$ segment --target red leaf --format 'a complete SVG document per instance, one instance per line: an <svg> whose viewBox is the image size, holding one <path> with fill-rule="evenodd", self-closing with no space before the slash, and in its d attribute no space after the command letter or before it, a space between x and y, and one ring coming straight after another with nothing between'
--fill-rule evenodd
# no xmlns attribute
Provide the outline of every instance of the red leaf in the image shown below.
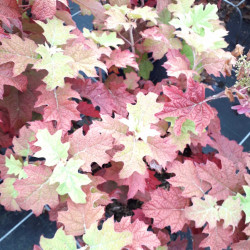
<svg viewBox="0 0 250 250"><path fill-rule="evenodd" d="M232 244L231 246L232 250L239 250L246 249L250 249L250 240L244 240L240 241L237 243Z"/></svg>
<svg viewBox="0 0 250 250"><path fill-rule="evenodd" d="M187 221L185 217L184 208L189 205L189 199L185 198L181 196L181 191L179 188L171 187L169 191L165 190L161 188L156 189L155 191L151 193L151 200L143 204L142 208L145 215L146 216L154 219L154 223L153 225L159 228L163 228L167 226L171 226L171 232L176 232L182 229Z"/></svg>
<svg viewBox="0 0 250 250"><path fill-rule="evenodd" d="M132 250L143 249L142 246L146 246L150 249L154 249L154 247L156 247L160 246L160 242L157 237L153 232L147 231L148 225L147 225L143 222L139 220L134 221L131 225L130 219L131 221L130 217L123 217L121 221L119 223L115 222L115 230L118 232L126 231L126 230L131 232L132 234L133 232L133 239L132 244L130 248Z"/></svg>
<svg viewBox="0 0 250 250"><path fill-rule="evenodd" d="M58 88L54 91L47 91L45 85L40 86L37 90L42 93L38 98L35 107L39 107L44 105L48 105L44 109L44 113L43 117L44 121L57 121L57 129L62 129L66 133L71 127L71 120L80 120L80 113L76 110L77 105L76 101L68 100L73 97L79 99L81 99L79 95L76 91L72 90L70 84L66 84L64 88Z"/></svg>
<svg viewBox="0 0 250 250"><path fill-rule="evenodd" d="M38 216L42 213L43 209L46 204L53 208L57 206L59 202L58 198L58 194L56 191L58 184L49 185L49 178L53 172L48 167L44 166L35 166L29 165L31 166L24 167L24 170L28 176L26 179L18 180L14 183L14 187L18 192L18 197L15 199L20 207L25 210L32 210L35 215Z"/></svg>
<svg viewBox="0 0 250 250"><path fill-rule="evenodd" d="M35 0L35 1L32 7L31 11L35 18L40 20L44 20L48 18L52 18L56 13L56 0ZM67 1L68 0L58 0L63 3L67 6L68 6Z"/></svg>
<svg viewBox="0 0 250 250"><path fill-rule="evenodd" d="M169 86L163 86L163 90L164 94L168 96L171 100L170 102L166 102L163 111L158 114L158 117L162 118L171 117L180 117L176 121L174 126L175 134L180 135L181 133L181 129L182 123L189 119L195 122L196 130L200 135L204 129L209 125L210 121L214 116L213 109L206 103L202 103L205 97L205 89L203 85L190 79L188 82L188 90L184 93L175 86L167 87Z"/></svg>
<svg viewBox="0 0 250 250"><path fill-rule="evenodd" d="M95 109L93 105L91 104L86 103L88 102L80 102L77 107L77 110L82 114L86 116L88 116L96 118L101 118L100 115L99 111Z"/></svg>
<svg viewBox="0 0 250 250"><path fill-rule="evenodd" d="M13 77L13 63L6 63L1 65L0 66L0 99L4 98L3 97L4 91L4 85L8 85L13 86L19 90L21 91L25 91L27 87L27 77L23 75L18 75L20 76Z"/></svg>

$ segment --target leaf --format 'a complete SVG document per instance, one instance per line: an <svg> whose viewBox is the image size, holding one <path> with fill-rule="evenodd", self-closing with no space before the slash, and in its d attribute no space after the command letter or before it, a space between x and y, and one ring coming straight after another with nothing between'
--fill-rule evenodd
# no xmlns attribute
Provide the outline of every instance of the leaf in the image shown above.
<svg viewBox="0 0 250 250"><path fill-rule="evenodd" d="M177 17L180 12L180 14L189 12L190 9L194 2L194 0L178 0L176 4L174 4L172 3L168 5L168 8L170 12L174 12L174 13Z"/></svg>
<svg viewBox="0 0 250 250"><path fill-rule="evenodd" d="M70 122L73 120L80 120L80 114L77 108L77 104L74 100L68 100L72 98L82 99L76 91L72 90L70 84L65 84L64 88L58 88L53 91L47 91L44 85L39 87L40 88L36 89L42 93L38 98L37 103L36 101L35 107L39 107L44 105L48 105L44 109L43 117L44 121L56 121L57 125L57 129L62 129L64 134L68 132L71 128L72 123Z"/></svg>
<svg viewBox="0 0 250 250"><path fill-rule="evenodd" d="M19 75L15 77L13 77L13 63L8 63L0 65L0 99L3 99L4 89L4 85L8 85L13 86L19 90L21 91L25 91L27 87L27 77L23 75ZM1 57L0 59L1 61Z"/></svg>
<svg viewBox="0 0 250 250"><path fill-rule="evenodd" d="M53 208L57 206L59 202L58 199L58 195L56 191L57 185L49 185L49 179L52 173L52 170L45 166L34 166L30 165L24 168L24 170L28 176L26 179L16 180L14 184L14 188L18 191L18 195L16 199L17 202L20 207L25 210L29 210L31 209L36 216L39 216L43 211L44 206L47 205Z"/></svg>
<svg viewBox="0 0 250 250"><path fill-rule="evenodd" d="M87 196L87 200L86 204L77 204L73 202L69 199L67 201L68 210L66 211L59 211L58 214L58 222L59 222L63 223L65 227L64 229L66 233L75 236L83 235L85 231L85 228L88 229L90 228L92 224L98 222L102 217L105 211L104 210L103 206L95 206L96 199L97 200L100 196L100 194L96 193L89 193Z"/></svg>
<svg viewBox="0 0 250 250"><path fill-rule="evenodd" d="M75 238L71 235L66 235L64 231L61 226L56 232L53 238L51 239L46 238L43 236L41 236L40 241L40 246L41 246L43 250L56 250L63 249L72 250L76 250L76 243Z"/></svg>
<svg viewBox="0 0 250 250"><path fill-rule="evenodd" d="M113 147L113 138L109 134L101 133L95 130L91 130L84 137L81 129L77 129L73 134L69 141L70 141L70 145L69 154L73 156L76 159L80 159L84 161L81 167L81 170L91 172L91 163L96 162L100 166L109 162L111 157L105 152Z"/></svg>
<svg viewBox="0 0 250 250"><path fill-rule="evenodd" d="M42 129L44 130L39 130L36 134L37 140L38 141L33 144L41 148L41 150L35 153L34 156L40 158L38 157L42 157L46 158L45 165L50 166L48 167L53 166L57 164L62 160L64 161L67 159L68 155L68 150L70 146L69 142L63 143L61 141L62 134L62 130L58 130L55 134L51 135L48 130L49 129Z"/></svg>
<svg viewBox="0 0 250 250"><path fill-rule="evenodd" d="M139 79L140 81L140 77L134 72L129 72L131 73L126 73L126 80L125 78L124 82L127 87L127 89L133 90L137 88L139 86L138 83Z"/></svg>
<svg viewBox="0 0 250 250"><path fill-rule="evenodd" d="M206 165L197 167L197 170L199 178L205 181L206 181L212 185L212 189L209 191L209 195L213 196L213 197L217 198L218 201L227 199L227 197L231 195L235 195L237 191L241 190L242 185L244 182L242 183L239 178L240 174L236 174L236 170L235 166L226 159L223 159L222 166L220 170L215 163L211 162L208 160Z"/></svg>
<svg viewBox="0 0 250 250"><path fill-rule="evenodd" d="M189 160L185 160L183 164L178 161L174 161L170 169L169 167L168 172L174 173L176 175L168 180L170 184L171 184L175 187L180 187L183 189L182 196L185 197L190 198L194 196L202 198L206 191L210 189L211 185L205 181L201 180L198 175L196 168L196 167L193 162Z"/></svg>
<svg viewBox="0 0 250 250"><path fill-rule="evenodd" d="M139 64L139 76L146 80L148 80L150 75L150 73L153 69L154 67L152 63L148 60L148 56L147 53L144 53L142 56L142 57Z"/></svg>
<svg viewBox="0 0 250 250"><path fill-rule="evenodd" d="M238 226L239 221L240 221L242 216L241 215L240 199L235 199L231 196L229 196L223 203L219 208L219 213L220 219L223 219L224 221L223 227L224 229L231 225L233 228L233 229Z"/></svg>
<svg viewBox="0 0 250 250"><path fill-rule="evenodd" d="M119 232L122 232L126 230L130 231L133 235L133 239L130 249L142 249L144 245L150 249L153 249L161 244L157 237L153 232L147 231L148 225L147 225L143 222L138 220L138 219L131 223L131 218L129 217L123 217L119 223L117 221L115 224L115 230Z"/></svg>
<svg viewBox="0 0 250 250"><path fill-rule="evenodd" d="M0 7L1 5L0 12L0 20L4 23L10 28L11 28L11 20L14 19L18 20L19 17L21 17L17 3L17 1L15 0L0 0Z"/></svg>
<svg viewBox="0 0 250 250"><path fill-rule="evenodd" d="M158 117L162 118L169 117L178 117L175 123L174 130L176 135L181 135L181 127L184 122L189 119L195 122L196 130L200 135L209 124L214 115L213 109L206 103L201 103L205 98L205 90L204 86L190 79L188 82L188 90L184 93L175 86L167 87L169 86L164 86L163 89L164 94L168 96L172 100L165 103L163 111L159 113Z"/></svg>
<svg viewBox="0 0 250 250"><path fill-rule="evenodd" d="M67 77L72 77L76 76L72 68L70 67L69 62L73 62L73 58L64 54L60 52L55 52L57 53L52 52L52 48L43 45L39 45L35 52L39 53L41 55L42 59L39 60L34 66L35 69L44 69L48 71L48 75L42 80L47 84L47 90L51 90L55 89L58 85L60 87L64 87L64 78Z"/></svg>
<svg viewBox="0 0 250 250"><path fill-rule="evenodd" d="M44 35L46 39L52 47L55 46L59 46L67 43L67 40L70 39L76 38L77 36L73 34L70 34L70 31L76 27L72 26L65 26L63 21L59 19L54 16L53 19L47 19L47 23L45 24L46 23L40 21L36 21L43 29L44 30L43 35Z"/></svg>
<svg viewBox="0 0 250 250"><path fill-rule="evenodd" d="M195 71L190 69L190 63L186 56L181 54L178 50L173 49L169 49L167 53L167 57L168 61L163 64L163 67L167 69L167 72L169 76L173 76L177 78L182 74L186 75L187 79L192 78L193 74L199 74Z"/></svg>
<svg viewBox="0 0 250 250"><path fill-rule="evenodd" d="M20 160L13 158L15 157L11 154L9 159L6 155L5 160L5 164L8 169L8 174L13 174L19 177L17 178L19 179L23 179L27 178L27 174L25 172L23 168L23 164Z"/></svg>
<svg viewBox="0 0 250 250"><path fill-rule="evenodd" d="M121 162L120 161L124 163L123 167L119 175L121 179L122 178L127 178L132 175L135 171L140 174L144 175L146 170L146 166L145 163L142 158L147 155L151 155L151 151L149 147L145 142L136 140L136 138L132 136L128 136L123 138L122 138L118 141L125 146L124 150L118 152L114 155L113 160L119 162Z"/></svg>
<svg viewBox="0 0 250 250"><path fill-rule="evenodd" d="M37 53L35 52L37 48L37 46L34 41L30 40L31 39L26 38L23 40L18 36L14 34L10 34L10 39L8 38L4 38L1 40L2 44L0 47L0 64L3 64L9 62L14 62L13 74L13 78L21 74L26 68L28 64L35 64L37 61L36 56L37 58Z"/></svg>
<svg viewBox="0 0 250 250"><path fill-rule="evenodd" d="M100 53L91 48L90 49L86 49L83 44L79 43L78 43L73 46L69 46L65 49L64 54L68 56L73 60L70 64L72 69L74 73L73 77L77 76L79 71L83 71L88 77L97 77L96 71L95 67L102 69L106 72L107 72L106 66L103 62L99 61Z"/></svg>
<svg viewBox="0 0 250 250"><path fill-rule="evenodd" d="M148 138L147 142L149 146L152 153L151 155L153 159L155 159L158 163L164 167L165 167L166 163L168 162L172 162L177 156L177 150L175 146L170 142L169 138L161 138L160 136L157 136L153 137L148 137Z"/></svg>
<svg viewBox="0 0 250 250"><path fill-rule="evenodd" d="M93 83L89 80L81 81L83 80L78 80L74 82L73 89L76 89L80 94L83 97L90 99L94 106L99 106L101 110L100 111L101 114L107 114L111 116L113 113L113 111L125 117L127 116L127 111L126 107L127 103L134 103L134 95L133 95L126 91L126 87L123 83L119 84L115 82L110 84L108 89L103 83L99 82Z"/></svg>
<svg viewBox="0 0 250 250"><path fill-rule="evenodd" d="M98 32L94 31L90 32L88 29L84 28L83 29L83 33L84 37L89 38L91 38L94 42L99 44L105 47L112 47L116 49L118 49L118 46L116 45L123 45L124 43L124 41L122 39L118 38L116 32Z"/></svg>
<svg viewBox="0 0 250 250"><path fill-rule="evenodd" d="M85 116L87 116L97 118L101 118L100 115L99 111L95 109L93 105L91 104L86 103L88 102L80 102L77 107L77 109L79 112Z"/></svg>
<svg viewBox="0 0 250 250"><path fill-rule="evenodd" d="M60 195L69 194L69 195L73 202L78 203L86 203L86 194L82 191L81 186L89 184L91 181L87 175L78 173L79 168L85 163L81 160L77 160L70 158L65 165L62 161L58 163L53 172L53 173L50 178L50 184L56 183L60 183L56 190Z"/></svg>
<svg viewBox="0 0 250 250"><path fill-rule="evenodd" d="M222 222L219 222L215 228L211 229L209 227L205 227L204 231L203 229L203 233L205 233L210 234L200 243L199 247L202 248L210 247L211 250L226 249L232 242L232 233L231 228L228 228L224 229L222 225Z"/></svg>
<svg viewBox="0 0 250 250"><path fill-rule="evenodd" d="M245 197L244 197L240 194L239 193L235 196L240 198L240 205L246 216L245 222L246 224L250 222L250 187L248 186L243 186L243 188L245 192Z"/></svg>
<svg viewBox="0 0 250 250"><path fill-rule="evenodd" d="M119 68L125 68L128 66L130 66L138 70L138 65L135 60L136 55L128 50L121 51L120 47L119 49L112 50L110 57L105 59L107 68L109 68L114 65Z"/></svg>
<svg viewBox="0 0 250 250"><path fill-rule="evenodd" d="M237 250L248 249L250 248L250 240L242 240L238 242L233 244L230 246L233 250Z"/></svg>
<svg viewBox="0 0 250 250"><path fill-rule="evenodd" d="M140 138L144 140L146 143L148 135L149 136L154 136L159 134L160 133L155 130L150 128L150 125L159 121L159 119L154 115L157 113L161 111L163 107L163 104L155 102L158 96L158 95L154 93L150 92L146 95L145 95L141 92L139 92L136 97L137 97L137 102L135 105L129 104L127 104L127 110L129 113L129 118L127 119L124 118L120 120L122 122L128 126L130 131L135 133L136 139Z"/></svg>
<svg viewBox="0 0 250 250"><path fill-rule="evenodd" d="M110 218L104 222L101 230L98 230L97 225L97 223L92 224L90 228L91 229L88 229L83 237L84 242L89 245L91 249L96 250L110 249L111 250L119 250L126 246L131 244L133 236L132 233L127 230L122 232L116 232L114 229L114 225L113 218Z"/></svg>
<svg viewBox="0 0 250 250"><path fill-rule="evenodd" d="M6 210L11 211L21 211L21 210L17 202L16 203L16 198L18 194L19 193L15 190L13 185L16 179L14 178L6 178L2 184L0 186L0 195L1 193L0 200L0 204L5 207Z"/></svg>
<svg viewBox="0 0 250 250"><path fill-rule="evenodd" d="M181 190L178 188L171 187L169 191L159 188L152 192L150 201L143 204L142 209L146 217L153 218L154 220L153 226L160 228L163 228L167 226L171 226L171 232L173 233L181 230L187 221L185 217L184 208L189 205L189 199L185 198L181 196Z"/></svg>
<svg viewBox="0 0 250 250"><path fill-rule="evenodd" d="M143 19L145 21L150 21L155 24L157 24L157 22L156 18L158 18L158 16L155 10L152 8L148 6L142 6L144 7L136 8L136 7L127 14L127 16L131 19Z"/></svg>
<svg viewBox="0 0 250 250"><path fill-rule="evenodd" d="M192 200L193 205L190 207L186 207L185 210L185 217L190 220L194 220L195 222L195 227L198 228L202 227L207 221L209 225L210 230L216 227L218 221L220 220L219 213L217 205L217 199L209 195L204 195L204 200L197 197L193 197Z"/></svg>

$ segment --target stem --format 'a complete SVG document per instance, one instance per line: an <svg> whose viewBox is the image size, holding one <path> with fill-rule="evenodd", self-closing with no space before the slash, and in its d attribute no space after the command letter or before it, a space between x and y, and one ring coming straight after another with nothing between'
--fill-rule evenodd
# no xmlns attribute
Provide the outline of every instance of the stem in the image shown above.
<svg viewBox="0 0 250 250"><path fill-rule="evenodd" d="M135 47L133 33L133 27L131 26L129 30L130 39L131 43L131 48L133 53L135 54Z"/></svg>
<svg viewBox="0 0 250 250"><path fill-rule="evenodd" d="M118 32L118 35L124 40L131 46L132 46L131 43L131 42Z"/></svg>

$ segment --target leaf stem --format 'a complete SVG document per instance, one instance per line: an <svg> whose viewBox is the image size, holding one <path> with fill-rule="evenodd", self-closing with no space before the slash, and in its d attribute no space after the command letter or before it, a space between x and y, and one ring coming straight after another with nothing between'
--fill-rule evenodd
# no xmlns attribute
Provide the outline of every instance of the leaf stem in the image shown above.
<svg viewBox="0 0 250 250"><path fill-rule="evenodd" d="M133 53L135 54L135 46L133 34L133 28L134 27L130 26L129 32L131 44L131 48Z"/></svg>
<svg viewBox="0 0 250 250"><path fill-rule="evenodd" d="M131 46L132 46L130 41L123 36L119 31L118 34L123 40L124 40Z"/></svg>

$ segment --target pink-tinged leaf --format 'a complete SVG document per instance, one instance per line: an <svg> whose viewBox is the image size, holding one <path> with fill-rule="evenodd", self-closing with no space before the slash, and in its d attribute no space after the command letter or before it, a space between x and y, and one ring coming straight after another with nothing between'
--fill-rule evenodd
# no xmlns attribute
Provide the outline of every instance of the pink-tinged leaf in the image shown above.
<svg viewBox="0 0 250 250"><path fill-rule="evenodd" d="M30 208L37 217L43 212L44 205L48 205L53 208L57 206L59 202L58 198L58 194L56 191L58 184L49 185L49 179L52 173L51 169L45 166L35 166L29 165L31 166L24 167L24 170L28 176L26 179L18 180L14 183L14 187L18 192L18 197L15 199L20 207L25 210L30 210Z"/></svg>
<svg viewBox="0 0 250 250"><path fill-rule="evenodd" d="M208 226L203 230L203 234L204 233L210 234L200 243L199 247L204 247L202 248L210 247L211 250L214 250L225 249L229 246L232 241L232 231L230 227L226 229L223 229L222 222L218 222L216 227L212 229L208 228Z"/></svg>
<svg viewBox="0 0 250 250"><path fill-rule="evenodd" d="M67 234L75 236L81 235L85 233L84 230L86 229L84 228L89 229L92 224L98 222L102 217L104 213L104 207L100 206L95 206L95 202L100 198L101 194L99 193L90 193L89 191L86 204L77 204L73 202L69 199L67 201L68 210L66 211L60 211L58 214L58 222L59 222L63 223L65 227L64 229L66 233Z"/></svg>
<svg viewBox="0 0 250 250"><path fill-rule="evenodd" d="M21 210L17 202L16 203L17 192L14 188L13 183L14 183L16 179L14 178L6 178L2 184L0 186L0 195L1 193L0 200L0 204L5 207L6 210L11 211L21 211Z"/></svg>
<svg viewBox="0 0 250 250"><path fill-rule="evenodd" d="M150 249L154 249L154 247L156 247L160 246L160 242L157 237L153 232L147 231L148 225L147 225L143 222L139 220L137 220L132 223L130 217L123 217L121 221L118 223L117 221L115 224L115 230L118 232L126 231L127 230L133 233L133 239L132 244L131 244L129 249L134 250L143 249L143 245L149 248Z"/></svg>
<svg viewBox="0 0 250 250"><path fill-rule="evenodd" d="M230 246L232 250L237 250L250 249L250 240L241 240L243 241L239 241L238 243L235 243Z"/></svg>
<svg viewBox="0 0 250 250"><path fill-rule="evenodd" d="M247 166L247 161L248 153L244 152L243 151L243 146L239 145L236 141L231 141L227 138L224 136L220 134L212 134L213 139L209 145L218 150L219 154L231 161L232 161L235 166L241 171L246 171L245 167Z"/></svg>
<svg viewBox="0 0 250 250"><path fill-rule="evenodd" d="M79 5L80 5L81 9L86 10L86 9L90 11L95 17L97 19L103 22L105 19L105 9L101 3L95 0L71 0L74 2Z"/></svg>
<svg viewBox="0 0 250 250"><path fill-rule="evenodd" d="M111 116L114 110L117 114L123 115L121 116L126 117L128 113L126 109L127 103L133 103L135 98L135 97L128 92L127 93L125 84L110 83L110 88L107 88L104 84L100 82L92 83L91 80L82 80L78 79L73 81L73 86L72 88L76 90L82 97L90 99L94 106L100 106L100 114L107 114Z"/></svg>
<svg viewBox="0 0 250 250"><path fill-rule="evenodd" d="M57 1L55 0L35 0L31 10L32 13L35 17L35 19L44 20L48 18L52 18L56 13L56 9ZM61 2L67 6L68 6L67 0L58 0Z"/></svg>
<svg viewBox="0 0 250 250"><path fill-rule="evenodd" d="M146 183L145 179L149 177L147 170L144 175L138 174L140 173L135 172L129 177L125 179L123 179L119 182L120 184L129 186L129 190L127 195L128 197L128 199L130 199L134 197L138 191L142 191L140 192L145 193Z"/></svg>
<svg viewBox="0 0 250 250"><path fill-rule="evenodd" d="M209 124L214 115L213 109L206 103L201 103L205 98L205 89L203 85L190 79L188 82L188 90L184 93L175 86L167 87L169 86L164 86L163 89L164 94L172 100L170 102L166 102L163 111L158 114L158 117L162 118L171 117L179 117L175 123L174 129L176 135L181 135L181 127L184 122L188 119L193 120L196 126L196 130L200 135Z"/></svg>
<svg viewBox="0 0 250 250"><path fill-rule="evenodd" d="M146 224L150 225L151 223L151 219L146 217L143 212L142 209L135 209L137 210L133 210L134 216L133 214L131 221L132 219L132 223L133 222L137 220L139 220L145 223Z"/></svg>
<svg viewBox="0 0 250 250"><path fill-rule="evenodd" d="M190 63L186 56L181 54L179 51L180 50L173 49L169 49L167 53L167 57L168 61L163 64L164 69L165 67L169 76L173 76L177 78L182 74L186 75L187 79L192 78L193 74L199 74L195 71L190 69Z"/></svg>
<svg viewBox="0 0 250 250"><path fill-rule="evenodd" d="M84 161L85 162L83 166L82 165L82 170L90 172L91 170L91 163L95 162L100 166L109 162L110 160L110 156L105 152L113 147L113 139L109 134L105 134L99 133L95 129L94 131L90 130L87 134L88 135L83 136L81 129L78 129L78 130L74 132L69 141L70 141L70 145L69 154L71 154L76 159L80 159Z"/></svg>
<svg viewBox="0 0 250 250"><path fill-rule="evenodd" d="M210 229L215 228L217 223L220 219L219 216L219 212L217 208L217 199L209 195L205 195L204 197L205 199L204 200L193 196L192 201L193 205L185 208L185 216L187 219L195 221L195 227L198 228L202 227L207 221Z"/></svg>
<svg viewBox="0 0 250 250"><path fill-rule="evenodd" d="M88 102L80 102L77 107L77 110L82 114L86 116L88 116L96 118L101 118L100 115L99 111L95 109L93 105L91 104L86 103Z"/></svg>
<svg viewBox="0 0 250 250"><path fill-rule="evenodd" d="M33 64L37 62L36 55L38 54L34 51L38 48L37 47L36 43L32 40L25 38L24 40L17 35L11 35L10 39L6 38L7 39L2 39L2 44L0 47L0 64L6 63L9 62L14 62L14 66L13 70L14 76L20 75L26 68L28 64Z"/></svg>
<svg viewBox="0 0 250 250"><path fill-rule="evenodd" d="M0 20L4 23L10 28L11 28L11 24L10 20L15 19L19 19L17 18L21 17L17 3L17 1L15 0L0 0L0 7L1 5L0 12Z"/></svg>
<svg viewBox="0 0 250 250"><path fill-rule="evenodd" d="M250 224L247 225L247 227L242 231L248 236L250 236Z"/></svg>
<svg viewBox="0 0 250 250"><path fill-rule="evenodd" d="M138 84L139 79L140 81L140 77L134 72L129 72L131 73L126 73L126 80L125 78L124 82L127 87L127 89L131 89L132 90L136 89L139 85Z"/></svg>
<svg viewBox="0 0 250 250"><path fill-rule="evenodd" d="M115 49L117 50L113 50L109 58L106 58L106 64L107 68L109 68L114 65L119 68L125 68L128 66L130 66L138 70L139 69L138 65L135 60L136 55L128 50L121 51L120 49Z"/></svg>
<svg viewBox="0 0 250 250"><path fill-rule="evenodd" d="M171 184L175 187L180 187L184 188L182 195L184 197L188 197L190 198L194 196L199 197L203 197L206 191L210 189L211 185L207 182L200 179L197 173L196 167L192 161L186 160L183 164L178 161L175 161L168 170L168 172L173 173L176 175L168 180L170 184Z"/></svg>
<svg viewBox="0 0 250 250"><path fill-rule="evenodd" d="M185 198L180 194L182 193L179 188L171 187L169 191L165 190L161 188L156 189L155 191L151 193L151 200L143 204L142 208L145 215L150 218L154 218L154 223L153 225L159 228L163 228L167 226L171 226L171 232L176 232L182 230L183 226L189 221L185 217L184 208L189 205L189 199Z"/></svg>
<svg viewBox="0 0 250 250"><path fill-rule="evenodd" d="M223 168L219 169L216 164L208 160L206 165L201 165L197 166L197 170L199 178L211 184L212 188L209 192L209 196L210 195L214 197L217 198L218 201L227 199L227 197L231 195L232 196L236 195L236 193L241 191L242 189L242 185L244 185L244 177L245 176L240 173L236 173L236 167L230 161L225 158L221 157L222 163L222 167Z"/></svg>
<svg viewBox="0 0 250 250"><path fill-rule="evenodd" d="M27 86L27 77L23 75L18 75L20 76L13 77L13 63L8 63L0 65L0 99L4 98L3 97L4 91L4 85L8 85L13 86L19 90L21 91L25 91Z"/></svg>
<svg viewBox="0 0 250 250"><path fill-rule="evenodd" d="M37 90L41 93L36 103L35 107L39 107L44 105L48 105L44 109L44 113L43 117L44 121L57 121L57 129L62 129L65 134L71 127L71 120L80 120L80 114L77 110L77 102L68 99L73 98L81 99L79 95L76 91L72 90L70 84L66 84L64 88L58 88L53 91L47 91L45 85L40 86Z"/></svg>
<svg viewBox="0 0 250 250"><path fill-rule="evenodd" d="M153 136L155 137L148 137L147 142L151 150L152 154L152 158L155 159L158 163L164 167L165 167L166 163L168 162L172 162L177 156L177 152L175 145L172 144L169 138L162 138L158 136Z"/></svg>

